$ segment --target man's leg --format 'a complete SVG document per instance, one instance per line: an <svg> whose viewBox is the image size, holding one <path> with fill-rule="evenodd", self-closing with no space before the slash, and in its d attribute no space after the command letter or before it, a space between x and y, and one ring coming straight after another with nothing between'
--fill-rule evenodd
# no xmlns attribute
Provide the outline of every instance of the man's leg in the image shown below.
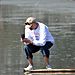
<svg viewBox="0 0 75 75"><path fill-rule="evenodd" d="M44 59L45 60L47 67L49 64L49 58L45 57L47 56L45 54Z"/></svg>
<svg viewBox="0 0 75 75"><path fill-rule="evenodd" d="M31 58L30 59L28 55L28 59L29 65L33 66L33 62Z"/></svg>
<svg viewBox="0 0 75 75"><path fill-rule="evenodd" d="M24 49L26 56L27 60L28 58L29 66L26 68L24 69L34 69L35 67L33 65L33 60L32 62L33 57L32 53L34 53L38 51L39 51L40 47L38 46L34 46L36 45L28 44L30 45L26 45L25 44Z"/></svg>
<svg viewBox="0 0 75 75"><path fill-rule="evenodd" d="M35 66L33 66L33 62L31 58L30 59L28 55L28 58L29 66L26 68L23 69L34 70L35 68Z"/></svg>
<svg viewBox="0 0 75 75"><path fill-rule="evenodd" d="M47 67L46 65L47 70L48 68L51 69L51 66L49 64L49 57L50 53L49 48L51 48L53 44L51 42L47 42L44 46L41 47L41 51L45 60Z"/></svg>
<svg viewBox="0 0 75 75"><path fill-rule="evenodd" d="M25 45L24 48L25 54L27 59L30 58L33 59L33 57L32 53L36 53L38 50L39 52L40 46L36 46L31 44L27 45ZM29 59L29 60L30 60L31 59Z"/></svg>

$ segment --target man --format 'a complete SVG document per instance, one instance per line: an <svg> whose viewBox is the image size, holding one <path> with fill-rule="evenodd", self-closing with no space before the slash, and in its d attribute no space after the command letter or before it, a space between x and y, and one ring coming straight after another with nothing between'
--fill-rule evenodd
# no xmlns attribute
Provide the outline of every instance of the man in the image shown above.
<svg viewBox="0 0 75 75"><path fill-rule="evenodd" d="M48 29L48 27L44 24L36 21L36 19L32 17L30 17L26 20L25 25L26 23L25 29L26 27L25 32L25 37L23 40L21 37L21 41L25 43L26 43L24 47L25 55L26 53L26 58L27 58L29 62L29 66L26 68L24 69L30 69L34 70L35 68L33 65L32 58L33 60L33 56L32 53L36 53L37 51L41 50L43 56L45 60L47 66L45 67L48 69L52 69L50 65L49 64L49 55L50 53L49 48L51 48L53 46L54 40Z"/></svg>

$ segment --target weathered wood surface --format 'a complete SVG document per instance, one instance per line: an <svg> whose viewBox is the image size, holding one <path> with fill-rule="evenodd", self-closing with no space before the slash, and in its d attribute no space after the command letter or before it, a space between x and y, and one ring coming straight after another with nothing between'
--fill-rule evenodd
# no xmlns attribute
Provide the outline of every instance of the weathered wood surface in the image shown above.
<svg viewBox="0 0 75 75"><path fill-rule="evenodd" d="M33 73L40 72L75 72L75 69L42 69L30 70L25 70L24 68L24 72L29 72Z"/></svg>
<svg viewBox="0 0 75 75"><path fill-rule="evenodd" d="M75 74L74 72L65 72L67 73L61 72L52 72L54 73L50 72L52 73L23 73L26 75L35 75L35 74L39 75L43 74L41 75L46 74L51 74L49 75L53 74L51 75L55 74L53 75L58 74L64 74L62 75L66 74L69 75L67 74L72 74L70 75Z"/></svg>

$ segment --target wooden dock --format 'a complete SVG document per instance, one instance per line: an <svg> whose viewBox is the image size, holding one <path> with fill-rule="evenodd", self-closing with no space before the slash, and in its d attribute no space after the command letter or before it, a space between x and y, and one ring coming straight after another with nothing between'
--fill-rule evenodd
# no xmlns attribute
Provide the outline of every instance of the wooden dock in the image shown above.
<svg viewBox="0 0 75 75"><path fill-rule="evenodd" d="M26 72L27 73L31 73L36 74L34 73L39 74L37 73L42 74L44 73L45 75L45 73L54 74L75 74L75 69L42 69L30 70L25 70L24 68L24 74Z"/></svg>

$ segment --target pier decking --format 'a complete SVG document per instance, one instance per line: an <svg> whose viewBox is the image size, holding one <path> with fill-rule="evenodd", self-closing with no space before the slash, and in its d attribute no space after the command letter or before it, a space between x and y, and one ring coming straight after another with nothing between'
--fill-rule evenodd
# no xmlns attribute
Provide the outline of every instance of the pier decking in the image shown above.
<svg viewBox="0 0 75 75"><path fill-rule="evenodd" d="M32 73L35 74L33 73L40 74L46 73L53 74L71 74L75 73L75 69L38 69L34 70L24 70L24 74L25 72L28 73Z"/></svg>

